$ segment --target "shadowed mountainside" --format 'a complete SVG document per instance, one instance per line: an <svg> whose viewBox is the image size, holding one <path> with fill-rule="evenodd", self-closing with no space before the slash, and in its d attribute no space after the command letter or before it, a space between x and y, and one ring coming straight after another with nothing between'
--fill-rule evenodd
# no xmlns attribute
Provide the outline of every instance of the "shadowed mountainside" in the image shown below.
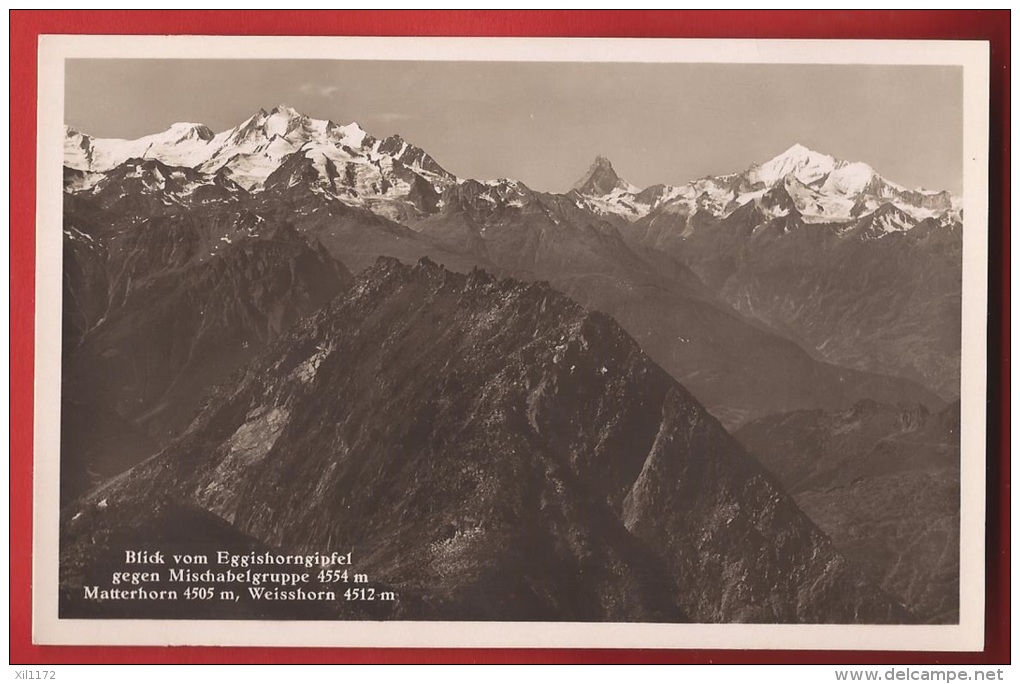
<svg viewBox="0 0 1020 684"><path fill-rule="evenodd" d="M140 512L187 504L212 512L242 534L272 547L305 552L342 545L356 550L360 568L408 599L395 604L392 617L424 619L813 622L901 622L911 619L904 609L858 574L767 474L692 396L649 359L610 317L584 309L546 285L495 279L481 271L457 275L425 259L414 267L382 259L339 298L274 342L235 380L221 388L186 432L163 452L87 496L63 516L64 562L68 578L93 561Z"/></svg>
<svg viewBox="0 0 1020 684"><path fill-rule="evenodd" d="M65 340L62 397L64 411L62 437L62 499L66 501L87 490L89 483L109 477L138 462L179 432L194 415L207 391L246 363L256 351L341 291L352 278L345 268L286 224L262 225L258 232L235 230L215 253L205 252L208 237L189 220L153 219L143 228L106 240L84 234L68 241L65 292L87 292L89 297L76 296L69 301L91 304L65 309L65 319L83 320ZM84 278L74 274L102 274Z"/></svg>
<svg viewBox="0 0 1020 684"><path fill-rule="evenodd" d="M767 417L753 422L738 431L735 436L776 475L806 513L829 535L844 554L889 593L900 598L917 615L928 622L951 623L958 621L960 492L959 401L934 415L919 405L886 405L862 401L850 409L838 412L806 411Z"/></svg>

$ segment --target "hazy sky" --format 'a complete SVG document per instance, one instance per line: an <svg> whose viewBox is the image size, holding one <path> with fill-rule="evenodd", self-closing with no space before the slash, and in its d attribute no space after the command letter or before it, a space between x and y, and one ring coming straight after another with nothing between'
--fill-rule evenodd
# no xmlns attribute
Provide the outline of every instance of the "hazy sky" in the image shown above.
<svg viewBox="0 0 1020 684"><path fill-rule="evenodd" d="M120 60L68 60L66 74L66 123L94 136L132 138L160 131L179 121L202 122L218 132L236 125L260 109L285 103L306 114L344 124L355 120L376 137L397 133L428 151L441 165L458 176L476 178L514 177L539 190L565 191L585 172L597 153L609 157L620 176L637 185L683 182L706 175L728 173L768 159L796 143L844 159L867 162L886 178L907 186L962 191L962 70L956 67L472 62L376 62L289 60Z"/></svg>

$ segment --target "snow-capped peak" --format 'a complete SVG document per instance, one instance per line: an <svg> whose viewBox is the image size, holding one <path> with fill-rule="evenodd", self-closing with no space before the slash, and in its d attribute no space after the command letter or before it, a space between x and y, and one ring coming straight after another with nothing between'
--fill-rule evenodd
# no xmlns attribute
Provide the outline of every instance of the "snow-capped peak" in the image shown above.
<svg viewBox="0 0 1020 684"><path fill-rule="evenodd" d="M219 175L249 192L258 192L289 158L295 161L287 182L306 183L311 169L319 178L313 183L349 203L370 207L395 220L405 215L400 203L411 197L418 212L435 209L434 197L460 181L424 152L396 134L376 139L355 122L339 125L329 120L311 118L282 103L268 111L261 109L238 126L215 135L202 123L176 122L165 131L134 140L95 138L65 125L65 166L91 174L108 172L132 158L156 160L171 167L185 167L207 175ZM721 218L752 202L769 217L793 216L805 224L838 224L852 222L890 202L907 217L881 214L883 233L906 229L909 222L934 218L959 209L959 200L944 192L911 191L882 179L867 163L843 161L796 143L777 156L738 173L704 178L678 186L653 185L643 190L621 179L608 158L599 154L569 196L577 206L597 214L634 221L660 209L670 215L708 214ZM478 183L479 191L492 199L505 193L513 202L527 187L502 180ZM82 189L94 183L82 175L74 180Z"/></svg>
<svg viewBox="0 0 1020 684"><path fill-rule="evenodd" d="M170 132L179 132L181 133L204 129L208 128L203 124L191 122L178 122L171 125L167 130Z"/></svg>
<svg viewBox="0 0 1020 684"><path fill-rule="evenodd" d="M839 162L826 179L821 191L852 197L859 195L879 183L880 178L871 166L862 162Z"/></svg>
<svg viewBox="0 0 1020 684"><path fill-rule="evenodd" d="M290 132L301 125L307 118L292 108L282 104L272 109L262 128L266 136L270 138L274 136L287 137Z"/></svg>
<svg viewBox="0 0 1020 684"><path fill-rule="evenodd" d="M295 109L283 103L281 103L273 108L269 113L271 115L280 115L288 119L303 118L303 115Z"/></svg>
<svg viewBox="0 0 1020 684"><path fill-rule="evenodd" d="M337 128L338 129L345 143L352 147L361 147L368 134L356 121L351 123Z"/></svg>
<svg viewBox="0 0 1020 684"><path fill-rule="evenodd" d="M801 157L819 154L799 143L795 143L779 156L782 157Z"/></svg>
<svg viewBox="0 0 1020 684"><path fill-rule="evenodd" d="M213 130L203 124L187 122L180 122L174 124L166 131L167 137L179 140L192 139L199 139L205 141L211 140L214 136Z"/></svg>
<svg viewBox="0 0 1020 684"><path fill-rule="evenodd" d="M431 187L433 192L440 192L455 179L425 152L395 137L379 140L370 135L356 122L341 126L329 120L310 118L284 103L267 110L261 109L234 128L215 134L204 125L188 122L176 123L166 131L134 140L94 139L65 126L65 164L74 170L106 173L132 158L156 159L171 166L187 167L204 174L221 173L248 191L258 189L291 156L298 153L312 161L314 170L330 172L319 174L330 188L339 169L343 169L345 189L352 201L363 203L376 196L395 196L414 188Z"/></svg>
<svg viewBox="0 0 1020 684"><path fill-rule="evenodd" d="M752 167L749 175L752 183L760 182L770 187L791 174L800 182L808 185L828 175L836 167L837 161L831 156L816 152L798 143L793 145L782 153L758 166Z"/></svg>

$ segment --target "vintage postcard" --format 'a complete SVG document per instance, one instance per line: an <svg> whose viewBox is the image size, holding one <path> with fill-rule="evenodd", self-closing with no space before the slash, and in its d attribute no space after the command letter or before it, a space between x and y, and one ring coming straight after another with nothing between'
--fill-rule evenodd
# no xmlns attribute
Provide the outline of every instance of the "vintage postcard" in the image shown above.
<svg viewBox="0 0 1020 684"><path fill-rule="evenodd" d="M979 650L983 644L988 105L988 44L973 42L42 36L39 45L37 303L36 359L34 641L42 644L559 647Z"/></svg>

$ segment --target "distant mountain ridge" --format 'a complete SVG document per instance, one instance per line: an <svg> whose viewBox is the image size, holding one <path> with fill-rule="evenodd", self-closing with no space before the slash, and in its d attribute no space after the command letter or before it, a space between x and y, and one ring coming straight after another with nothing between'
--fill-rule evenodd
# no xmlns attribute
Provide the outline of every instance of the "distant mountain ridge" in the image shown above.
<svg viewBox="0 0 1020 684"><path fill-rule="evenodd" d="M395 136L377 139L357 125L310 118L283 104L217 134L198 123L175 124L163 133L133 141L99 139L65 128L65 190L133 220L202 207L241 205L268 219L294 221L355 272L382 254L410 260L427 255L457 269L477 265L522 277L552 280L586 304L617 314L636 310L627 303L642 286L662 289L662 273L793 340L818 359L867 372L906 377L951 400L958 395L959 369L959 265L961 239L959 200L946 193L907 190L878 176L867 164L839 161L796 144L775 158L737 173L700 179L679 187L655 186L640 191L619 177L609 160L602 156L565 196L534 192L517 179L475 180L456 177L424 151ZM709 336L685 329L658 341L644 314L637 320L620 320L661 363L717 408L717 392L699 386L717 375L698 374L683 339L707 340ZM720 407L734 424L769 411L734 406ZM932 401L922 397L883 393L877 401ZM816 406L797 402L771 407L773 411ZM686 328L701 318L686 316Z"/></svg>
<svg viewBox="0 0 1020 684"><path fill-rule="evenodd" d="M268 111L262 110L233 128L214 135L207 127L195 124L176 124L166 131L132 141L96 138L69 128L65 128L65 166L91 174L104 174L132 159L152 159L174 166L191 168L210 179L221 173L248 192L262 190L273 177L279 183L285 160L306 181L354 206L365 206L390 217L400 216L408 195L423 190L436 196L455 179L421 149L409 144L397 135L382 139L371 136L355 123L342 126L330 121L309 118L283 104ZM292 182L297 179L292 175L282 182Z"/></svg>
<svg viewBox="0 0 1020 684"><path fill-rule="evenodd" d="M769 218L792 215L809 224L850 222L888 206L895 207L910 219L897 225L885 225L886 230L867 236L875 240L885 233L908 230L921 221L934 218L943 223L961 220L962 200L945 191L911 190L881 177L871 166L862 162L848 162L795 144L775 157L737 173L707 177L678 186L654 185L642 190L620 179L606 157L598 157L592 168L573 189L579 201L587 203L593 211L618 215L630 221L641 219L655 212L690 215L700 211L722 219L745 205L753 205Z"/></svg>
<svg viewBox="0 0 1020 684"><path fill-rule="evenodd" d="M736 255L747 252L743 227L730 241L730 222L751 220L751 242L800 233L780 207L794 207L795 202L780 185L718 218L707 209L684 215L694 191L697 207L729 207L738 195L716 196L719 183L740 186L736 176L698 181L681 189L658 185L641 191L620 179L607 159L600 157L574 190L562 195L537 192L514 180L477 181L455 177L423 150L396 136L378 139L354 123L344 126L307 117L284 105L259 112L232 129L211 135L206 127L188 123L136 141L99 139L67 129L65 189L77 199L97 204L124 228L155 215L235 213L241 208L271 222L288 221L320 242L354 272L383 255L412 260L427 255L452 268L480 267L526 279L549 280L584 303L616 316L655 358L732 426L769 411L816 407L820 397L829 409L865 397L886 401L940 402L940 398L888 381L847 376L847 370L814 368L804 353L768 340L733 318L731 307L805 346L818 359L892 376L908 374L921 385L944 376L942 343L923 356L894 345L884 345L893 362L871 363L874 351L823 343L832 324L826 322L818 332L802 333L781 316L767 316L739 289L733 293L725 281ZM743 175L749 188L786 170L791 183L809 179L819 163L813 152L806 163L788 159L754 167ZM645 215L612 212L633 194L633 202L657 203L657 209ZM790 379L790 397L776 397L767 378L772 371ZM839 243L861 243L840 227L825 233ZM750 374L762 375L762 388L740 397ZM778 351L782 358L760 363L761 347ZM719 221L724 230L698 230L692 239L690 226L706 226ZM796 291L792 308L784 303L780 313L803 310ZM922 324L929 320L922 305L915 308ZM885 321L886 311L863 322ZM898 213L883 220L898 222Z"/></svg>
<svg viewBox="0 0 1020 684"><path fill-rule="evenodd" d="M963 221L962 200L944 191L910 190L881 177L867 163L843 161L796 144L777 157L739 173L701 179L679 187L655 186L640 191L626 190L624 180L606 194L572 192L578 205L615 222L628 243L665 252L691 268L706 285L729 305L801 344L819 357L842 366L908 378L933 390L947 401L959 397Z"/></svg>
<svg viewBox="0 0 1020 684"><path fill-rule="evenodd" d="M427 153L395 135L379 140L355 122L345 125L306 116L283 103L268 111L263 109L234 128L218 133L199 123L176 123L165 131L133 140L95 138L65 125L65 166L82 172L105 173L131 159L155 159L172 166L186 166L208 174L224 169L234 182L250 191L260 189L288 156L299 153L316 169L315 182L323 183L349 203L361 205L407 193L416 179L424 179L438 195L452 184L465 181L446 170ZM930 218L945 222L960 218L961 200L944 191L911 190L880 177L867 163L843 161L796 144L775 157L738 173L704 178L680 186L656 185L641 189L619 178L607 157L599 156L571 192L596 213L612 213L633 221L659 209L674 213L703 209L721 217L753 201L757 207L770 207L769 191L788 192L795 207L770 211L772 219L792 209L808 223L850 221L891 203L915 222ZM908 228L889 224L885 233Z"/></svg>

